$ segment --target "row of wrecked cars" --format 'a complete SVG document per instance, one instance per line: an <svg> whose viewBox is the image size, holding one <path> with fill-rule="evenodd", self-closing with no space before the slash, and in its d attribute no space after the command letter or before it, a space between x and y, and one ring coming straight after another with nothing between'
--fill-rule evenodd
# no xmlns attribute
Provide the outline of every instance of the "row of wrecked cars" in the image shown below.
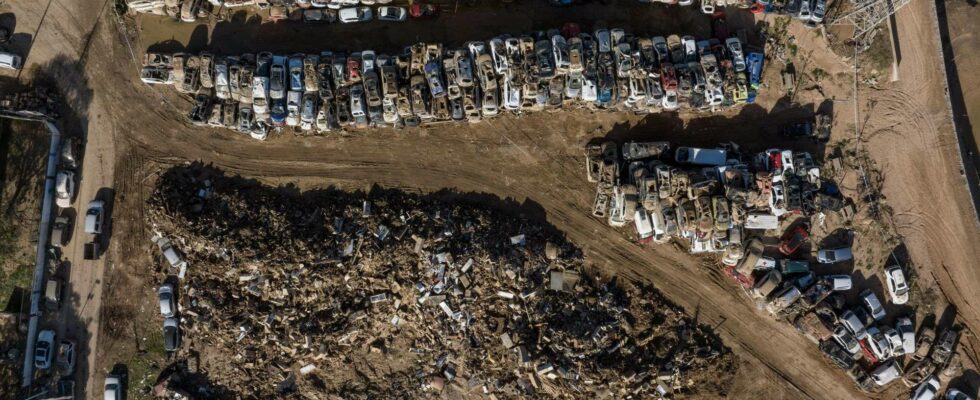
<svg viewBox="0 0 980 400"><path fill-rule="evenodd" d="M761 78L763 55L758 52L744 53L742 39L726 36L697 41L692 36L636 37L620 29L597 29L591 34L581 32L575 24L566 24L564 28L520 37L501 36L487 41L468 42L463 48L449 49L435 43L410 45L400 55L390 56L369 50L347 53L325 51L319 54L275 55L267 52L226 57L209 54L146 54L140 78L146 83L173 84L179 91L197 95L189 117L194 124L230 127L262 140L270 128L288 126L311 132L374 126L414 126L443 121L480 121L506 112L519 113L573 106L646 112L681 109L712 110L753 101Z"/></svg>

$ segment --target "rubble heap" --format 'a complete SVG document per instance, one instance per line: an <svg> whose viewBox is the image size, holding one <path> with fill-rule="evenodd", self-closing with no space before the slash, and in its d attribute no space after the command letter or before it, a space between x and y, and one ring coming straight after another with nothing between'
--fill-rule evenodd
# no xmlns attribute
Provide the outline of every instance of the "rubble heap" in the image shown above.
<svg viewBox="0 0 980 400"><path fill-rule="evenodd" d="M31 118L45 118L56 119L60 116L57 111L57 106L60 99L59 95L55 90L46 88L37 87L26 90L12 93L5 93L0 96L0 114L8 114Z"/></svg>
<svg viewBox="0 0 980 400"><path fill-rule="evenodd" d="M588 273L580 251L553 232L522 219L462 204L396 192L370 195L330 191L296 196L235 178L222 177L211 169L175 168L161 177L151 203L152 224L185 252L189 266L180 298L183 330L192 347L213 361L206 367L217 382L248 398L280 398L290 393L327 393L352 398L436 397L448 394L502 399L536 397L569 398L647 398L672 393L724 395L735 369L735 358L715 334L685 315L653 289L616 281L604 282Z"/></svg>

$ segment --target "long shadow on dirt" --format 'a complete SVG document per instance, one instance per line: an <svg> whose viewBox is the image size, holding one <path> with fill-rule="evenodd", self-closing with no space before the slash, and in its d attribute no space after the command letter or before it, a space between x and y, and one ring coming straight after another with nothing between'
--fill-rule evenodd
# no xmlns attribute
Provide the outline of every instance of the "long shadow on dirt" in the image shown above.
<svg viewBox="0 0 980 400"><path fill-rule="evenodd" d="M754 104L745 105L735 116L709 114L685 121L675 112L664 112L651 114L642 119L638 124L632 126L628 123L617 124L602 138L596 138L592 142L611 140L621 144L627 141L668 141L676 145L712 148L731 143L738 137L738 145L743 154L750 154L772 148L787 148L797 150L809 151L817 162L823 162L823 155L826 144L814 140L782 136L782 128L788 124L806 120L812 121L819 107L814 104L790 104L787 97L776 104L770 111ZM764 125L758 122L766 121Z"/></svg>

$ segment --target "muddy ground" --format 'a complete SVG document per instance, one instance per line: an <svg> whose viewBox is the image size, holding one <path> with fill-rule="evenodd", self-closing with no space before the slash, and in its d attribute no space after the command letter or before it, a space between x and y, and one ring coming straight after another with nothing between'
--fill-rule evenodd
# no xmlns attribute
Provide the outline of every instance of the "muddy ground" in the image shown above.
<svg viewBox="0 0 980 400"><path fill-rule="evenodd" d="M159 325L145 268L154 263L143 215L155 175L174 164L197 159L270 184L291 184L298 188L333 187L364 190L374 185L426 193L440 190L552 224L582 248L588 260L614 275L652 282L672 300L716 329L742 361L730 395L734 398L863 398L842 372L825 361L813 345L786 324L778 323L757 309L713 264L671 246L652 250L635 245L627 237L588 216L593 188L584 181L582 146L593 138L655 138L693 145L713 145L734 140L752 149L792 145L777 135L779 124L813 113L818 106L832 108L836 117L833 141L850 137L854 124L849 66L828 52L822 35L793 24L788 28L799 49L797 69L826 71L791 97L780 91L779 62L765 74L768 85L759 104L735 112L704 117L668 113L648 116L559 112L523 117L502 117L476 125L456 125L400 131L370 131L342 137L303 138L286 135L259 143L228 131L191 127L183 117L189 103L168 88L150 88L137 81L133 57L146 49L185 49L191 41L223 52L254 51L253 45L276 51L364 48L393 50L417 40L446 39L453 43L503 33L555 27L569 19L584 23L600 18L633 31L708 33L707 19L694 11L625 4L611 7L595 4L559 9L528 3L491 14L480 8L421 25L336 27L224 22L198 26L143 20L137 36L123 36L103 1L53 2L49 11L32 1L14 0L0 5L0 12L14 12L18 18L17 32L33 36L22 50L29 54L25 80L39 68L62 68L61 81L74 95L67 98L78 114L70 117L69 127L88 136L91 152L84 163L90 183L83 182L80 195L93 196L101 186L113 186L116 192L114 239L109 264L87 265L80 285L81 299L102 299L108 306L100 316L98 300L78 304L91 333L89 360L96 364L76 377L94 390L116 362L127 362L134 395L149 382L162 357L157 349ZM972 266L980 236L956 161L955 141L946 116L931 3L914 1L896 17L902 56L900 82L880 84L878 89L863 87L858 97L860 123L868 150L885 176L884 194L919 276L916 285L939 284L936 297L954 302L968 330L980 329L975 272ZM970 360L977 358L975 338L968 334L964 345ZM755 24L749 15L729 17L733 23ZM880 398L899 397L903 389L895 385ZM966 382L971 394L977 393L975 374ZM102 331L99 321L113 321ZM132 39L133 54L123 37Z"/></svg>

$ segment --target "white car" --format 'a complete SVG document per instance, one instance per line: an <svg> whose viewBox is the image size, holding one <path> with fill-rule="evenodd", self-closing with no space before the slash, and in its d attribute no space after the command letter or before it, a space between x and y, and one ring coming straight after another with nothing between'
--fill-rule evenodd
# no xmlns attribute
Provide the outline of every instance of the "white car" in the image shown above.
<svg viewBox="0 0 980 400"><path fill-rule="evenodd" d="M59 208L67 208L71 207L72 200L75 190L74 173L70 171L61 171L57 173L56 182L56 203Z"/></svg>
<svg viewBox="0 0 980 400"><path fill-rule="evenodd" d="M407 10L403 7L385 6L383 7L379 7L377 13L377 18L379 21L402 22L407 19Z"/></svg>
<svg viewBox="0 0 980 400"><path fill-rule="evenodd" d="M679 107L678 102L678 97L676 91L672 90L667 90L663 98L663 102L662 107L666 110L675 110Z"/></svg>
<svg viewBox="0 0 980 400"><path fill-rule="evenodd" d="M594 80L586 78L583 83L582 88L581 97L583 101L589 102L593 102L597 100L597 86Z"/></svg>
<svg viewBox="0 0 980 400"><path fill-rule="evenodd" d="M373 13L370 7L351 7L349 8L344 8L340 9L338 15L340 22L345 23L352 23L370 21L373 17Z"/></svg>
<svg viewBox="0 0 980 400"><path fill-rule="evenodd" d="M897 355L914 353L916 344L914 326L910 318L906 317L899 317L896 322L896 328L900 335L902 343L900 352L895 355Z"/></svg>
<svg viewBox="0 0 980 400"><path fill-rule="evenodd" d="M902 338L901 334L897 330L893 328L887 327L883 333L889 345L889 352L892 356L896 356L904 354L904 350Z"/></svg>
<svg viewBox="0 0 980 400"><path fill-rule="evenodd" d="M169 283L165 283L159 288L158 293L161 315L166 318L173 317L176 313L177 308L174 293L174 289L173 285Z"/></svg>
<svg viewBox="0 0 980 400"><path fill-rule="evenodd" d="M727 48L735 70L738 72L742 72L746 70L746 66L741 44L738 38L734 37L725 40L725 44Z"/></svg>
<svg viewBox="0 0 980 400"><path fill-rule="evenodd" d="M814 24L818 24L822 23L826 14L826 0L814 0L814 3L812 13L810 17L810 23Z"/></svg>
<svg viewBox="0 0 980 400"><path fill-rule="evenodd" d="M105 209L105 202L98 200L94 200L89 203L86 213L85 220L84 231L89 234L101 234L103 225Z"/></svg>
<svg viewBox="0 0 980 400"><path fill-rule="evenodd" d="M52 330L44 330L39 333L35 347L34 356L34 364L37 369L49 369L52 363L52 359L55 351L55 332Z"/></svg>
<svg viewBox="0 0 980 400"><path fill-rule="evenodd" d="M701 11L704 13L709 15L713 14L715 10L713 0L701 0Z"/></svg>
<svg viewBox="0 0 980 400"><path fill-rule="evenodd" d="M885 336L877 327L871 327L867 328L867 335L866 342L871 351L878 360L881 361L888 359L891 355L891 348L889 340Z"/></svg>
<svg viewBox="0 0 980 400"><path fill-rule="evenodd" d="M361 52L361 73L362 75L375 70L376 64L376 53L372 50L365 50Z"/></svg>
<svg viewBox="0 0 980 400"><path fill-rule="evenodd" d="M852 279L850 275L832 275L824 278L833 291L846 291L852 289Z"/></svg>
<svg viewBox="0 0 980 400"><path fill-rule="evenodd" d="M853 311L847 310L840 316L839 321L857 340L865 339L868 335L864 324Z"/></svg>
<svg viewBox="0 0 980 400"><path fill-rule="evenodd" d="M904 304L908 302L909 298L909 289L903 272L900 266L890 266L885 269L886 278L888 290L892 300L893 304Z"/></svg>
<svg viewBox="0 0 980 400"><path fill-rule="evenodd" d="M7 69L18 70L22 68L22 59L20 56L10 53L4 52L0 52L0 68Z"/></svg>
<svg viewBox="0 0 980 400"><path fill-rule="evenodd" d="M515 111L520 109L522 104L521 97L521 86L513 85L509 77L505 77L503 80L503 84L504 108L508 110Z"/></svg>
<svg viewBox="0 0 980 400"><path fill-rule="evenodd" d="M506 55L506 43L500 38L494 38L489 41L491 58L494 72L499 75L504 75L509 71L510 67ZM556 53L557 49L555 49Z"/></svg>
<svg viewBox="0 0 980 400"><path fill-rule="evenodd" d="M635 227L639 243L646 243L654 239L655 232L650 217L646 210L641 208L635 211L634 219Z"/></svg>
<svg viewBox="0 0 980 400"><path fill-rule="evenodd" d="M689 35L684 35L681 39L682 46L684 50L685 54L685 58L686 62L698 62L696 41L694 37Z"/></svg>
<svg viewBox="0 0 980 400"><path fill-rule="evenodd" d="M875 321L880 321L885 317L886 313L880 301L874 293L869 289L865 289L860 295L864 304Z"/></svg>
<svg viewBox="0 0 980 400"><path fill-rule="evenodd" d="M802 0L800 6L800 10L798 14L798 18L806 23L810 20L812 12L811 11L811 4L810 0Z"/></svg>
<svg viewBox="0 0 980 400"><path fill-rule="evenodd" d="M119 378L114 376L109 376L105 378L104 387L104 400L122 400L122 390L121 383Z"/></svg>
<svg viewBox="0 0 980 400"><path fill-rule="evenodd" d="M901 375L901 371L897 363L893 360L881 365L870 374L872 379L877 385L882 386L886 385L896 379Z"/></svg>
<svg viewBox="0 0 980 400"><path fill-rule="evenodd" d="M300 121L300 104L302 100L302 92L290 91L287 95L287 102L286 106L287 114L285 121L285 124L290 127L298 126Z"/></svg>
<svg viewBox="0 0 980 400"><path fill-rule="evenodd" d="M852 356L852 358L859 359L863 356L859 342L846 327L842 325L838 325L833 332L833 337L838 344Z"/></svg>
<svg viewBox="0 0 980 400"><path fill-rule="evenodd" d="M931 375L922 383L918 386L912 394L910 400L933 400L937 395L941 385L939 380L935 375Z"/></svg>

